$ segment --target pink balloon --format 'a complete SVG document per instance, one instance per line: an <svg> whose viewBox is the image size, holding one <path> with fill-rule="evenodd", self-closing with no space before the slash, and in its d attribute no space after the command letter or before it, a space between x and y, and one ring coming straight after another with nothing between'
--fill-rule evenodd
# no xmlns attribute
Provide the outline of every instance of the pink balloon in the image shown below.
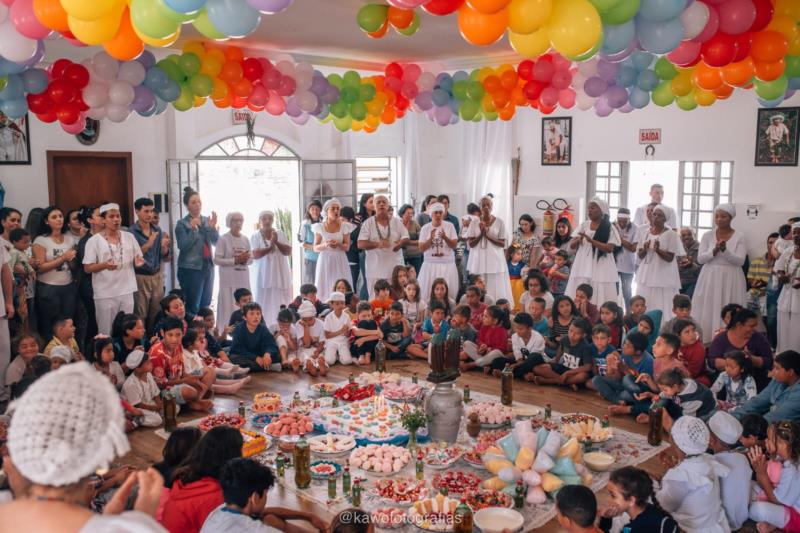
<svg viewBox="0 0 800 533"><path fill-rule="evenodd" d="M63 130L67 133L74 135L81 133L85 128L85 117L82 113L80 117L76 122L72 124L68 124L60 123Z"/></svg>
<svg viewBox="0 0 800 533"><path fill-rule="evenodd" d="M261 84L256 84L258 85L254 85L253 89L249 97L249 103L257 107L264 107L266 104L269 97L268 89Z"/></svg>
<svg viewBox="0 0 800 533"><path fill-rule="evenodd" d="M720 23L719 29L723 32L732 35L737 35L746 32L753 24L756 18L756 8L752 0L729 0L717 8L719 13Z"/></svg>
<svg viewBox="0 0 800 533"><path fill-rule="evenodd" d="M682 41L678 47L667 55L667 59L674 64L678 66L687 66L692 64L696 60L700 53L701 49L701 44L693 41Z"/></svg>
<svg viewBox="0 0 800 533"><path fill-rule="evenodd" d="M11 6L9 16L16 30L22 35L30 39L43 39L51 33L50 29L41 24L35 16L33 10L33 0L16 0Z"/></svg>
<svg viewBox="0 0 800 533"><path fill-rule="evenodd" d="M552 62L556 70L561 70L570 69L573 63L559 54L553 54L553 60Z"/></svg>
<svg viewBox="0 0 800 533"><path fill-rule="evenodd" d="M265 107L266 111L271 114L277 116L282 114L285 110L285 102L282 96L273 90L269 90L269 99Z"/></svg>
<svg viewBox="0 0 800 533"><path fill-rule="evenodd" d="M0 3L10 7L14 2L14 0L0 0Z"/></svg>
<svg viewBox="0 0 800 533"><path fill-rule="evenodd" d="M570 109L575 105L576 101L576 92L570 88L560 90L559 95L559 106L565 109Z"/></svg>
<svg viewBox="0 0 800 533"><path fill-rule="evenodd" d="M718 31L720 23L720 18L718 10L709 3L711 2L703 2L706 3L709 11L709 16L707 24L701 33L691 40L697 43L704 43L713 37Z"/></svg>
<svg viewBox="0 0 800 533"><path fill-rule="evenodd" d="M560 95L558 90L553 87L546 87L542 92L539 98L540 103L548 107L553 107L558 103Z"/></svg>
<svg viewBox="0 0 800 533"><path fill-rule="evenodd" d="M422 73L421 69L418 65L414 64L409 64L404 67L403 72L403 76L402 78L404 82L408 82L413 83L417 81Z"/></svg>
<svg viewBox="0 0 800 533"><path fill-rule="evenodd" d="M551 85L557 89L561 90L565 89L569 87L572 81L572 76L568 70L556 70L551 80Z"/></svg>
<svg viewBox="0 0 800 533"><path fill-rule="evenodd" d="M400 93L406 98L410 100L414 100L419 92L417 85L413 83L409 82L403 82Z"/></svg>

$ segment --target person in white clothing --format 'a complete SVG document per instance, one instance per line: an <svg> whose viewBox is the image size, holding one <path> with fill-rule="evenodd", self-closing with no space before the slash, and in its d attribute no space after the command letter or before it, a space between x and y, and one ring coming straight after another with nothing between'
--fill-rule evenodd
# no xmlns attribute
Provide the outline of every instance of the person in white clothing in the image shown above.
<svg viewBox="0 0 800 533"><path fill-rule="evenodd" d="M141 248L132 233L120 231L121 219L119 204L110 203L100 207L99 212L104 221L104 229L87 240L83 262L85 272L92 275L95 309L99 333L110 335L114 318L119 312L132 313L134 309L134 294L138 289L134 268L145 264Z"/></svg>
<svg viewBox="0 0 800 533"><path fill-rule="evenodd" d="M745 454L734 451L739 445L739 440L743 431L741 423L733 415L721 410L714 413L708 421L710 432L710 440L709 447L714 453L713 457L718 462L728 467L730 471L728 475L721 479L721 490L722 504L732 530L739 530L748 518L748 510L752 470Z"/></svg>
<svg viewBox="0 0 800 533"><path fill-rule="evenodd" d="M666 225L667 212L663 206L659 204L653 207L651 218L652 224L643 228L636 237L637 253L639 260L639 265L636 273L637 287L637 294L645 298L650 309L660 309L663 313L663 320L668 320L673 317L672 302L674 295L679 293L681 286L676 257L685 255L678 233L669 229Z"/></svg>
<svg viewBox="0 0 800 533"><path fill-rule="evenodd" d="M637 227L648 223L646 212L647 206L651 204L659 204L663 206L664 211L666 218L666 226L672 229L678 229L676 213L674 209L663 204L664 192L663 184L655 183L650 187L650 193L651 203L638 207L635 213L633 222Z"/></svg>
<svg viewBox="0 0 800 533"><path fill-rule="evenodd" d="M304 300L298 309L300 319L295 326L298 357L306 372L315 377L318 373L322 376L327 375L328 365L323 354L325 338L324 322L316 317L316 307L309 300Z"/></svg>
<svg viewBox="0 0 800 533"><path fill-rule="evenodd" d="M574 298L578 286L585 283L592 286L595 302L617 301L618 297L617 284L619 277L613 253L615 248L621 246L619 233L609 220L609 206L603 199L596 197L589 201L587 208L587 219L574 230L569 246L576 251L564 295Z"/></svg>
<svg viewBox="0 0 800 533"><path fill-rule="evenodd" d="M483 277L486 287L486 292L490 294L496 299L507 299L510 303L514 301L505 254L505 246L507 242L507 232L503 221L499 218L492 215L493 203L493 198L487 195L480 199L480 216L476 229L473 222L470 226L470 236L467 240L470 250L467 269L471 275L479 275Z"/></svg>
<svg viewBox="0 0 800 533"><path fill-rule="evenodd" d="M122 385L121 398L129 403L137 410L141 425L145 427L158 427L162 425L161 411L163 406L159 389L152 374L153 364L142 350L137 349L130 352L125 360L125 366L131 373Z"/></svg>
<svg viewBox="0 0 800 533"><path fill-rule="evenodd" d="M344 279L351 285L353 284L349 262L346 253L350 246L350 233L353 227L340 217L341 202L336 198L332 198L323 205L324 220L311 226L314 233L314 251L319 254L315 272L315 282L320 300L325 301L334 290L337 280Z"/></svg>
<svg viewBox="0 0 800 533"><path fill-rule="evenodd" d="M661 489L656 492L655 498L664 510L671 514L682 530L688 533L727 533L731 531L722 503L719 478L727 476L730 470L706 453L710 438L708 427L701 419L692 416L684 415L675 421L670 431L674 445L674 465L664 475L661 482Z"/></svg>
<svg viewBox="0 0 800 533"><path fill-rule="evenodd" d="M736 214L735 206L731 204L720 204L715 208L714 215L715 228L703 235L699 246L697 260L702 266L692 299L692 309L703 332L703 343L711 342L713 333L722 326L721 311L724 306L732 303L744 305L746 291L746 281L742 267L747 254L745 236L731 227L731 223Z"/></svg>
<svg viewBox="0 0 800 533"><path fill-rule="evenodd" d="M230 231L220 237L216 245L214 259L214 264L219 267L217 310L217 324L226 324L233 312L237 307L233 293L240 288L250 289L250 279L249 266L253 261L250 250L250 242L247 237L241 234L244 218L240 212L231 212L226 215L226 225Z"/></svg>
<svg viewBox="0 0 800 533"><path fill-rule="evenodd" d="M338 356L338 361L344 365L349 365L353 363L353 359L349 347L349 334L352 327L352 322L348 314L344 312L345 302L345 295L338 291L330 294L328 302L332 309L325 318L324 322L325 342L325 360L328 366L335 364Z"/></svg>
<svg viewBox="0 0 800 533"><path fill-rule="evenodd" d="M12 273L8 263L9 256L5 248L0 245L0 381L0 402L7 401L10 390L10 387L5 387L6 381L6 370L10 364L11 344L8 321L14 317L13 290L14 283Z"/></svg>
<svg viewBox="0 0 800 533"><path fill-rule="evenodd" d="M390 280L392 272L395 266L404 264L402 252L402 247L410 240L408 232L401 219L392 217L389 212L390 203L387 197L379 194L374 197L375 215L363 222L360 231L357 245L360 250L366 251L366 265L365 269L366 281L370 299L374 299L375 295L374 286L376 281L380 279Z"/></svg>
<svg viewBox="0 0 800 533"><path fill-rule="evenodd" d="M777 353L789 350L800 350L800 221L792 224L792 234L794 245L783 253L774 265L774 270L777 274L779 282L783 284L778 300L777 335Z"/></svg>
<svg viewBox="0 0 800 533"><path fill-rule="evenodd" d="M431 221L421 228L419 239L419 247L424 253L424 261L418 276L418 280L422 294L429 294L434 281L439 278L445 279L450 291L456 293L459 286L459 279L454 250L458 242L458 236L453 224L443 219L445 211L444 205L438 202L428 206L428 212L431 217Z"/></svg>
<svg viewBox="0 0 800 533"><path fill-rule="evenodd" d="M292 253L291 245L283 232L273 227L275 214L271 211L265 210L259 214L260 229L251 236L250 244L255 265L254 273L255 301L260 304L263 311L262 315L269 324L276 320L281 305L288 305L292 298L292 279L287 257Z"/></svg>

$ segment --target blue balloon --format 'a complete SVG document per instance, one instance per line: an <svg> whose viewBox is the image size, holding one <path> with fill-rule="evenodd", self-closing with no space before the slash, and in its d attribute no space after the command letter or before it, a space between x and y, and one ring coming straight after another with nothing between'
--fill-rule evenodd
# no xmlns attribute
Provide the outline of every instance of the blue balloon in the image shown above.
<svg viewBox="0 0 800 533"><path fill-rule="evenodd" d="M7 83L5 88L0 93L0 100L4 100L9 101L24 98L24 85L19 75L13 74L9 74L7 77Z"/></svg>
<svg viewBox="0 0 800 533"><path fill-rule="evenodd" d="M154 100L153 105L148 108L141 111L137 110L136 113L143 117L149 117L155 115L157 111L158 107L157 108L157 104Z"/></svg>
<svg viewBox="0 0 800 533"><path fill-rule="evenodd" d="M638 16L652 22L667 22L679 16L686 6L686 0L642 0Z"/></svg>
<svg viewBox="0 0 800 533"><path fill-rule="evenodd" d="M617 84L621 86L626 88L632 86L636 82L638 73L636 69L626 65L620 66L620 68L616 78Z"/></svg>
<svg viewBox="0 0 800 533"><path fill-rule="evenodd" d="M320 107L320 111L315 115L318 120L322 120L328 117L329 113L330 115L329 107L327 104L321 103Z"/></svg>
<svg viewBox="0 0 800 533"><path fill-rule="evenodd" d="M159 115L163 113L167 108L168 103L160 98L161 97L156 96L156 115Z"/></svg>
<svg viewBox="0 0 800 533"><path fill-rule="evenodd" d="M651 92L658 85L660 80L654 71L648 69L643 71L639 73L636 84L638 88L644 91Z"/></svg>
<svg viewBox="0 0 800 533"><path fill-rule="evenodd" d="M460 102L454 98L451 98L448 102L449 106L455 115L458 115L460 107Z"/></svg>
<svg viewBox="0 0 800 533"><path fill-rule="evenodd" d="M634 20L629 20L628 22L617 25L603 25L603 44L600 52L609 55L624 51L635 37L636 33L636 28Z"/></svg>
<svg viewBox="0 0 800 533"><path fill-rule="evenodd" d="M432 101L436 107L442 107L448 105L450 98L449 93L445 90L441 88L433 89L432 96Z"/></svg>
<svg viewBox="0 0 800 533"><path fill-rule="evenodd" d="M765 100L757 97L758 102L761 107L768 108L774 108L778 106L784 102L784 97L782 96L778 98L773 100Z"/></svg>
<svg viewBox="0 0 800 533"><path fill-rule="evenodd" d="M631 58L630 58L633 64L637 71L642 71L648 68L653 62L654 58L653 54L643 51L637 50L632 53Z"/></svg>
<svg viewBox="0 0 800 533"><path fill-rule="evenodd" d="M179 84L173 80L170 79L166 84L161 87L157 88L155 91L158 97L167 102L173 102L178 99L181 93L181 88Z"/></svg>
<svg viewBox="0 0 800 533"><path fill-rule="evenodd" d="M631 106L637 109L641 109L649 105L650 101L650 93L635 86L630 93L629 98L629 102Z"/></svg>
<svg viewBox="0 0 800 533"><path fill-rule="evenodd" d="M206 4L206 0L164 0L164 2L169 8L178 13L187 14L194 13L198 11Z"/></svg>
<svg viewBox="0 0 800 533"><path fill-rule="evenodd" d="M39 94L46 90L49 83L49 78L46 72L42 69L28 69L20 75L23 82L25 92L35 94Z"/></svg>
<svg viewBox="0 0 800 533"><path fill-rule="evenodd" d="M677 48L683 39L684 33L683 26L679 18L673 19L667 22L652 22L637 16L636 18L637 34L640 45L643 50L656 54L666 54Z"/></svg>
<svg viewBox="0 0 800 533"><path fill-rule="evenodd" d="M157 91L165 86L169 80L169 79L165 72L155 65L146 70L146 76L144 81L144 85L154 91Z"/></svg>
<svg viewBox="0 0 800 533"><path fill-rule="evenodd" d="M437 83L439 88L449 93L453 92L452 91L453 83L453 79L448 74L444 73L437 76Z"/></svg>
<svg viewBox="0 0 800 533"><path fill-rule="evenodd" d="M17 99L13 99L0 101L0 110L7 116L12 119L18 119L24 117L28 110L27 102L25 98L19 98Z"/></svg>
<svg viewBox="0 0 800 533"><path fill-rule="evenodd" d="M253 32L258 26L260 22L261 14L247 3L240 0L207 0L206 7L206 12L211 22L216 29L223 34L229 37L243 37Z"/></svg>
<svg viewBox="0 0 800 533"><path fill-rule="evenodd" d="M469 74L463 70L459 70L453 74L452 78L454 82L459 81L464 81L469 80Z"/></svg>
<svg viewBox="0 0 800 533"><path fill-rule="evenodd" d="M23 72L26 67L16 63L7 60L0 55L0 76L5 76L11 74L18 74Z"/></svg>

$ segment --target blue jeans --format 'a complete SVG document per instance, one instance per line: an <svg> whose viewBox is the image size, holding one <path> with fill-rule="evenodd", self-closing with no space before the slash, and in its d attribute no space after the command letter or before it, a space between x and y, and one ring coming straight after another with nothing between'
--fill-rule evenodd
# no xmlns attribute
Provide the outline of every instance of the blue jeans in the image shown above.
<svg viewBox="0 0 800 533"><path fill-rule="evenodd" d="M369 294L366 279L365 267L366 257L365 252L361 251L359 255L359 264L362 282L363 282L360 290L355 286L353 291L358 292L360 301L369 301Z"/></svg>
<svg viewBox="0 0 800 533"><path fill-rule="evenodd" d="M634 275L633 273L624 273L620 272L619 274L620 282L618 283L620 287L617 289L622 293L626 311L629 311L629 306L632 295L632 283Z"/></svg>
<svg viewBox="0 0 800 533"><path fill-rule="evenodd" d="M211 304L214 281L214 264L210 261L204 261L201 269L197 270L179 267L177 274L178 280L185 297L185 305L187 314L196 315L201 307L207 307Z"/></svg>
<svg viewBox="0 0 800 533"><path fill-rule="evenodd" d="M636 404L635 395L644 391L639 384L635 382L635 378L630 375L625 375L621 380L612 378L605 376L595 376L592 380L592 384L602 397L608 401L615 404L621 401L630 404Z"/></svg>
<svg viewBox="0 0 800 533"><path fill-rule="evenodd" d="M691 298L693 295L696 285L696 281L683 285L681 289L680 288L680 293L688 296Z"/></svg>

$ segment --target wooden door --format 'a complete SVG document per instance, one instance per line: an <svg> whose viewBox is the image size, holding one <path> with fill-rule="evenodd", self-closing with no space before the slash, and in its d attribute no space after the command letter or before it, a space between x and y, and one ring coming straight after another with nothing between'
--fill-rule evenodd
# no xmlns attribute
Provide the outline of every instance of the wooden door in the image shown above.
<svg viewBox="0 0 800 533"><path fill-rule="evenodd" d="M83 205L99 205L103 202L114 202L120 205L123 226L133 223L131 215L133 197L132 190L132 160L130 152L47 151L49 198L51 205L56 205L65 212Z"/></svg>

